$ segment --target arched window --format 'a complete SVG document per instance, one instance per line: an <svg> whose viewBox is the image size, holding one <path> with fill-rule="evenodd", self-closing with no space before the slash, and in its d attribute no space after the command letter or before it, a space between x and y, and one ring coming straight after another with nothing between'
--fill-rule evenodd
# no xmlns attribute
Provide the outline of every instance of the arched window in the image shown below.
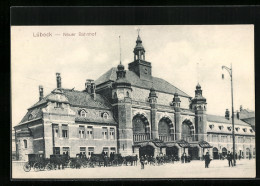
<svg viewBox="0 0 260 186"><path fill-rule="evenodd" d="M81 118L82 117L86 117L87 113L85 110L81 110L80 113Z"/></svg>
<svg viewBox="0 0 260 186"><path fill-rule="evenodd" d="M27 140L23 140L24 144L24 148L27 149Z"/></svg>
<svg viewBox="0 0 260 186"><path fill-rule="evenodd" d="M103 117L104 119L108 119L108 115L105 111L105 113L103 113Z"/></svg>
<svg viewBox="0 0 260 186"><path fill-rule="evenodd" d="M28 120L30 120L34 117L33 116L31 113L28 117Z"/></svg>
<svg viewBox="0 0 260 186"><path fill-rule="evenodd" d="M133 132L136 133L143 133L148 132L147 130L148 128L146 127L148 124L147 118L143 115L136 115L133 119L132 121L133 125Z"/></svg>
<svg viewBox="0 0 260 186"><path fill-rule="evenodd" d="M115 100L117 97L117 93L115 91L113 97Z"/></svg>
<svg viewBox="0 0 260 186"><path fill-rule="evenodd" d="M130 95L128 91L126 93L127 98L128 97L130 97Z"/></svg>

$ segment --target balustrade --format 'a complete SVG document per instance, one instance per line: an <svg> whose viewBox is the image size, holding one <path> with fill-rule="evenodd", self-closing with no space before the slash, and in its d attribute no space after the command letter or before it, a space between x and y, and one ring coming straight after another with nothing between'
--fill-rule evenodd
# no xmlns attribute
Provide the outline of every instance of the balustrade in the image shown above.
<svg viewBox="0 0 260 186"><path fill-rule="evenodd" d="M142 141L150 140L150 134L148 133L137 133L133 134L133 141L137 142Z"/></svg>

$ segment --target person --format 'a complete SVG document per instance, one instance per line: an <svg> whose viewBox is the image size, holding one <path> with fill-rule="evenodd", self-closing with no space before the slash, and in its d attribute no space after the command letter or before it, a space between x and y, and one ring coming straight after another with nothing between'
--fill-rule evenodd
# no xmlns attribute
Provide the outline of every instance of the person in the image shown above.
<svg viewBox="0 0 260 186"><path fill-rule="evenodd" d="M251 160L252 156L251 157L251 153L249 153L249 160Z"/></svg>
<svg viewBox="0 0 260 186"><path fill-rule="evenodd" d="M181 158L181 162L184 163L184 154L182 154Z"/></svg>
<svg viewBox="0 0 260 186"><path fill-rule="evenodd" d="M187 163L187 157L185 152L184 155L184 163Z"/></svg>
<svg viewBox="0 0 260 186"><path fill-rule="evenodd" d="M210 158L209 153L208 151L204 157L205 163L205 168L209 168Z"/></svg>
<svg viewBox="0 0 260 186"><path fill-rule="evenodd" d="M239 157L239 161L241 159L241 155L239 153L238 159Z"/></svg>
<svg viewBox="0 0 260 186"><path fill-rule="evenodd" d="M233 168L232 158L232 155L229 151L227 155L227 157L229 166L230 168L230 164Z"/></svg>
<svg viewBox="0 0 260 186"><path fill-rule="evenodd" d="M143 156L141 156L140 161L141 165L141 169L144 169L144 161L145 161Z"/></svg>

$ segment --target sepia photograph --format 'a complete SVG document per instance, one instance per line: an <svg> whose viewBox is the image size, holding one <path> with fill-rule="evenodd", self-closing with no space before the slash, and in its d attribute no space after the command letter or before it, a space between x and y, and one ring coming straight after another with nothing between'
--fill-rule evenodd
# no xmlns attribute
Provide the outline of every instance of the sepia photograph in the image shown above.
<svg viewBox="0 0 260 186"><path fill-rule="evenodd" d="M232 25L163 25L55 26L11 26L11 106L12 158L11 167L12 179L131 179L150 178L154 179L165 178L256 178L255 118L254 24L234 24Z"/></svg>

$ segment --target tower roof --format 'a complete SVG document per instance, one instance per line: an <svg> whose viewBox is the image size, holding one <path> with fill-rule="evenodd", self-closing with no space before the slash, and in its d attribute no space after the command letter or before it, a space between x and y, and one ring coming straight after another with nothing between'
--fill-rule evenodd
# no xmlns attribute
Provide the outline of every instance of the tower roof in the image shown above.
<svg viewBox="0 0 260 186"><path fill-rule="evenodd" d="M144 50L145 52L144 46L143 48L141 37L140 38L139 33L136 41L136 45L134 49L135 51L138 50Z"/></svg>

